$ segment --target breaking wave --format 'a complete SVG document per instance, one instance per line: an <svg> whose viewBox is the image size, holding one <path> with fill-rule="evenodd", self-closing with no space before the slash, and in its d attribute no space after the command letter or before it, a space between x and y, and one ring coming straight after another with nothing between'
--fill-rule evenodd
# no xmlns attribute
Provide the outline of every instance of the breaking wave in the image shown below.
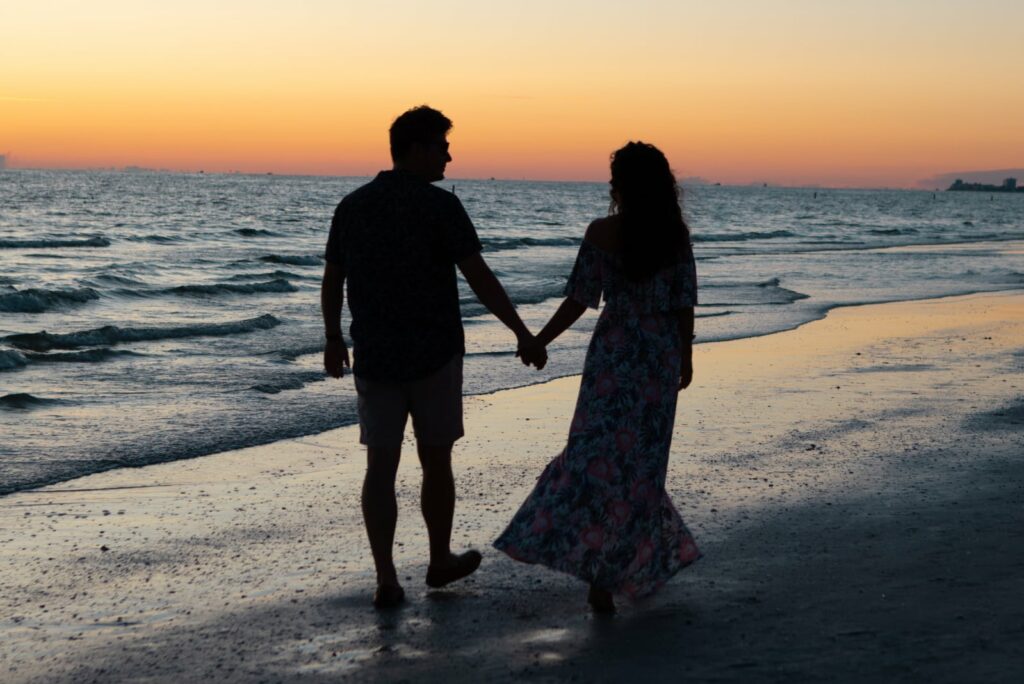
<svg viewBox="0 0 1024 684"><path fill-rule="evenodd" d="M0 249L19 249L30 248L35 249L58 248L76 248L80 247L91 248L107 247L111 245L110 239L100 236L94 236L86 239L44 239L38 240L4 239L0 240Z"/></svg>
<svg viewBox="0 0 1024 684"><path fill-rule="evenodd" d="M58 349L78 349L88 347L113 346L122 343L209 336L229 336L274 328L282 323L270 313L255 318L219 323L186 325L182 326L123 328L116 326L106 326L94 329L63 334L54 334L44 331L37 333L15 334L2 338L9 344L20 349L42 352Z"/></svg>
<svg viewBox="0 0 1024 684"><path fill-rule="evenodd" d="M260 257L259 260L265 262L270 263L301 266L319 266L323 259L320 255L280 255L272 254Z"/></svg>
<svg viewBox="0 0 1024 684"><path fill-rule="evenodd" d="M233 231L238 234L247 237L270 236L279 236L279 234L265 229L244 228L240 228Z"/></svg>
<svg viewBox="0 0 1024 684"><path fill-rule="evenodd" d="M26 366L28 362L25 356L20 352L16 350L0 350L0 371L4 371L16 369Z"/></svg>
<svg viewBox="0 0 1024 684"><path fill-rule="evenodd" d="M579 246L582 241L582 237L558 237L544 238L522 237L482 237L481 242L486 252L501 251L540 246Z"/></svg>
<svg viewBox="0 0 1024 684"><path fill-rule="evenodd" d="M5 410L29 410L57 404L65 403L59 400L40 398L27 393L17 393L6 395L0 398L0 409Z"/></svg>
<svg viewBox="0 0 1024 684"><path fill-rule="evenodd" d="M287 293L298 291L298 288L283 278L279 278L271 281L244 284L228 283L222 283L206 285L188 285L174 287L161 291L168 294L204 296L212 295L233 294Z"/></svg>
<svg viewBox="0 0 1024 684"><path fill-rule="evenodd" d="M98 292L90 288L83 288L75 290L49 290L32 288L25 290L18 290L0 294L0 312L17 313L40 313L56 308L77 305L99 298Z"/></svg>
<svg viewBox="0 0 1024 684"><path fill-rule="evenodd" d="M738 233L706 234L699 233L692 236L693 242L730 242L771 239L791 237L795 237L797 235L787 230L774 230L776 231L763 232L753 231Z"/></svg>

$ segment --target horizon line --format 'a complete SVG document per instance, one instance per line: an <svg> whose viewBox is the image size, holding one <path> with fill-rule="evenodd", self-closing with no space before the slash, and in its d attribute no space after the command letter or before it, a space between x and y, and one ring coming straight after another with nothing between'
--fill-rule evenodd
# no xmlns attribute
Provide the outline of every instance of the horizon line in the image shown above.
<svg viewBox="0 0 1024 684"><path fill-rule="evenodd" d="M221 175L267 177L267 176L305 178L338 178L371 179L384 169L368 174L312 173L266 171L220 170L156 168L133 165L117 166L50 167L38 166L11 166L9 159L5 171L105 172L116 173L143 173L178 175ZM799 183L795 184L758 180L742 182L724 182L708 180L698 176L688 176L677 183L683 187L777 188L819 190L875 190L932 192L946 190L942 188L929 188L919 184L930 179L921 179L914 185L834 185ZM525 177L467 176L446 178L435 183L439 184L449 181L554 183L582 183L607 184L607 180L571 179L538 179ZM1009 168L997 170L985 170L943 173L942 176L960 174L990 173L1016 170Z"/></svg>

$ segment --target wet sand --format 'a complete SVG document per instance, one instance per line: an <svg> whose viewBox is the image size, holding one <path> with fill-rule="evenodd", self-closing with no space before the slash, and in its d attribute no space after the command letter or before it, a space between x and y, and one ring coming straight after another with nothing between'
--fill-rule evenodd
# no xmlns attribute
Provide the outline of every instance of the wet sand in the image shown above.
<svg viewBox="0 0 1024 684"><path fill-rule="evenodd" d="M380 615L369 606L374 574L358 513L362 460L355 428L187 461L108 472L0 499L0 682L176 681L617 681L644 677L659 681L1023 681L1024 660L1024 293L1005 293L841 309L797 330L759 338L697 346L695 384L681 398L667 488L706 555L654 597L638 604L621 603L617 617L596 619L586 610L584 586L570 578L509 560L488 547L565 438L579 379L571 378L467 400L467 437L456 446L457 507L454 541L484 550L485 562L474 577L438 592L425 588L426 537L418 510L419 472L411 442L401 468L397 558L409 599L404 608Z"/></svg>

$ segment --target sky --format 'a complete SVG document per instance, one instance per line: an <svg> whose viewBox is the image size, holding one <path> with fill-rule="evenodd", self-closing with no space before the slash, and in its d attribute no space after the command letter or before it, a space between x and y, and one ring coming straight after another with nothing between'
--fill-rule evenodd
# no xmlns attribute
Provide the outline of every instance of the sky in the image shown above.
<svg viewBox="0 0 1024 684"><path fill-rule="evenodd" d="M1024 167L1024 4L1016 0L731 0L728 4L674 0L520 0L510 3L458 0L349 2L345 0L4 0L0 5L0 152L9 154L8 166L61 168L139 166L185 170L367 175L389 166L386 130L396 115L417 104L431 104L452 118L450 178L607 179L608 154L629 140L643 139L664 149L679 177L700 177L712 182L905 188L947 172Z"/></svg>

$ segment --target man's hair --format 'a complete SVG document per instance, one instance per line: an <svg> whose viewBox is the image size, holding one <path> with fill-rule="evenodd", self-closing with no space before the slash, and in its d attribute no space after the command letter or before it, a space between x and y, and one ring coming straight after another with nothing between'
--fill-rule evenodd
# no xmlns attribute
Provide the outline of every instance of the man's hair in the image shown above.
<svg viewBox="0 0 1024 684"><path fill-rule="evenodd" d="M445 136L452 127L452 121L439 111L422 104L405 112L395 119L389 130L391 156L393 161L397 161L405 157L410 151L414 144L427 144Z"/></svg>

